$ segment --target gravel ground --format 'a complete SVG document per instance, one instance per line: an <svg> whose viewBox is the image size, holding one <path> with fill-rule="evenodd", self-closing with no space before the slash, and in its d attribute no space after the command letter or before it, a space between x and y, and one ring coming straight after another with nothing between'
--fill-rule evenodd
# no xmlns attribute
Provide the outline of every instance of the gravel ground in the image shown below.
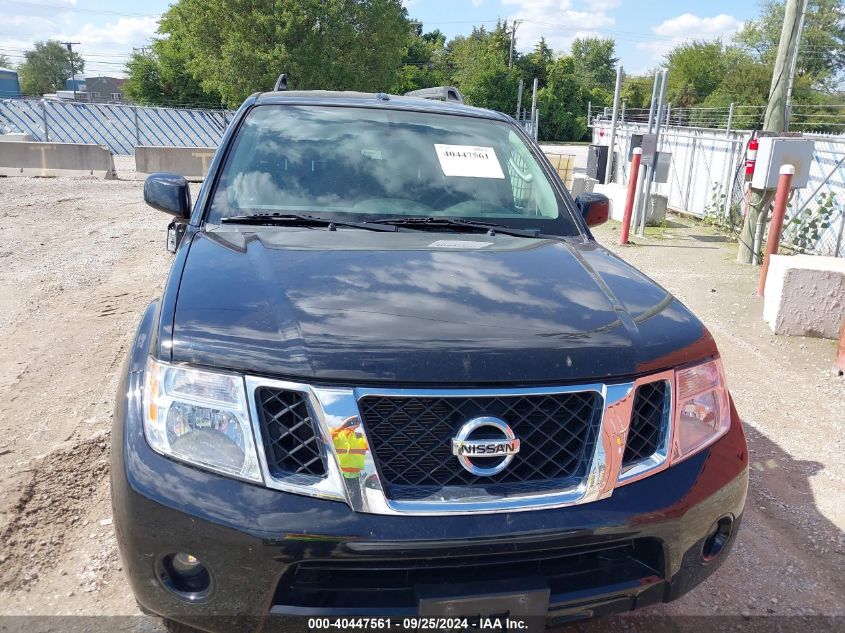
<svg viewBox="0 0 845 633"><path fill-rule="evenodd" d="M0 178L0 357L0 400L6 403L0 416L0 615L138 614L122 572L113 536L108 495L108 436L117 372L144 306L160 293L171 259L163 249L166 218L141 204L142 184L127 170L120 180ZM617 247L618 224L599 228L598 239L670 290L702 318L719 342L734 399L745 421L752 463L751 486L744 524L733 555L711 579L678 601L644 610L644 615L845 615L845 506L845 445L845 380L830 372L835 350L833 341L772 336L761 319L762 301L754 295L756 270L733 263L734 248L707 229L677 219L661 237L642 240L635 246ZM143 630L158 628L147 620Z"/></svg>

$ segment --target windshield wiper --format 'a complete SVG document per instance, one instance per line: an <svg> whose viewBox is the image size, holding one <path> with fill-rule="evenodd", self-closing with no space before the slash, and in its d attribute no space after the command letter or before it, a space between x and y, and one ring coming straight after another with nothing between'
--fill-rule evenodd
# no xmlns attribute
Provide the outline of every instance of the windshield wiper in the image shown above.
<svg viewBox="0 0 845 633"><path fill-rule="evenodd" d="M263 214L255 214L225 217L221 219L221 223L230 224L241 224L271 226L276 225L312 227L327 227L332 231L337 227L355 228L374 231L391 232L397 231L397 227L389 227L374 223L366 222L355 222L339 220L332 220L309 215L295 214L265 213Z"/></svg>
<svg viewBox="0 0 845 633"><path fill-rule="evenodd" d="M506 235L519 237L559 239L559 236L542 234L538 229L524 229L512 228L501 224L482 222L444 217L433 217L422 216L418 217L398 217L372 221L374 223L387 224L399 227L405 227L422 231L429 230L469 229L475 232L484 232L492 235L499 233Z"/></svg>

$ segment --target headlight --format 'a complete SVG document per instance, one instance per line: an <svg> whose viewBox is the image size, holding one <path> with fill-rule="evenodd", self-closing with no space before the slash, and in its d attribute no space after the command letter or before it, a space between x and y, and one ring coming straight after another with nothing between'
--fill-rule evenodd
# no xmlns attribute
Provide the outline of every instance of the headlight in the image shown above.
<svg viewBox="0 0 845 633"><path fill-rule="evenodd" d="M154 450L170 457L228 475L256 482L262 482L255 444L249 420L243 377L239 376L164 364L150 358L146 368L144 403L144 430L147 441Z"/></svg>
<svg viewBox="0 0 845 633"><path fill-rule="evenodd" d="M676 371L676 409L672 461L676 462L685 459L713 442L726 433L730 425L730 405L721 362L719 359Z"/></svg>

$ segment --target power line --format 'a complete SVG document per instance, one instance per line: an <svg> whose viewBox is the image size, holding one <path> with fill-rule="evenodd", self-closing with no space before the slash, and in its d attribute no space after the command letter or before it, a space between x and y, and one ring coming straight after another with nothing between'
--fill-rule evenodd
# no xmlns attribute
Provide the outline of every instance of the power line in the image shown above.
<svg viewBox="0 0 845 633"><path fill-rule="evenodd" d="M77 8L73 5L43 2L31 0L0 0L5 3L40 8L56 10L71 13L83 13L112 15L124 17L153 17L150 13L145 13L120 12L116 11L101 9L87 9Z"/></svg>

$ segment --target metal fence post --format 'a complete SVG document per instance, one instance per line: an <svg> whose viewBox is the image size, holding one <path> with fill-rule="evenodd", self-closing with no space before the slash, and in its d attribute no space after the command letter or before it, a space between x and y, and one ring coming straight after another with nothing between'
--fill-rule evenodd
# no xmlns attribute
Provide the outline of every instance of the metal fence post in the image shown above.
<svg viewBox="0 0 845 633"><path fill-rule="evenodd" d="M134 116L134 121L136 141L136 147L140 145L141 141L140 140L140 134L139 123L138 110L137 105L133 106Z"/></svg>
<svg viewBox="0 0 845 633"><path fill-rule="evenodd" d="M604 184L608 184L615 179L613 177L616 133L617 121L621 88L621 84L623 72L623 67L618 64L616 77L610 135L609 140L608 165L606 167L606 171L604 180Z"/></svg>
<svg viewBox="0 0 845 633"><path fill-rule="evenodd" d="M730 220L730 225L733 225L731 214L731 206L736 173L735 161L736 157L735 144L732 140L729 144L728 170L726 179L725 200L723 207L723 215L726 220Z"/></svg>
<svg viewBox="0 0 845 633"><path fill-rule="evenodd" d="M646 165L645 169L641 169L638 176L639 180L638 189L639 193L636 205L635 222L636 226L643 224L646 212L645 183L650 176L652 168ZM662 75L659 71L655 72L652 94L649 109L647 131L648 135L652 133L655 109L656 108L659 85Z"/></svg>
<svg viewBox="0 0 845 633"><path fill-rule="evenodd" d="M44 139L46 143L50 141L48 124L47 111L47 102L44 98L41 101L44 132Z"/></svg>
<svg viewBox="0 0 845 633"><path fill-rule="evenodd" d="M840 249L842 245L843 240L843 236L845 233L845 208L842 212L842 217L838 234L837 241L834 253L836 257L840 257Z"/></svg>
<svg viewBox="0 0 845 633"><path fill-rule="evenodd" d="M663 69L661 76L660 90L658 102L655 114L656 118L654 127L655 137L655 149L659 153L660 141L660 134L662 122L662 109L665 98L667 85L668 71ZM645 232L646 220L649 210L651 202L651 190L656 164L652 164L649 168L645 183L644 198L638 233L639 237L645 237ZM656 157L653 163L656 163Z"/></svg>
<svg viewBox="0 0 845 633"><path fill-rule="evenodd" d="M727 123L725 135L728 138L731 132L734 113L734 107L735 105L733 101L730 104Z"/></svg>

